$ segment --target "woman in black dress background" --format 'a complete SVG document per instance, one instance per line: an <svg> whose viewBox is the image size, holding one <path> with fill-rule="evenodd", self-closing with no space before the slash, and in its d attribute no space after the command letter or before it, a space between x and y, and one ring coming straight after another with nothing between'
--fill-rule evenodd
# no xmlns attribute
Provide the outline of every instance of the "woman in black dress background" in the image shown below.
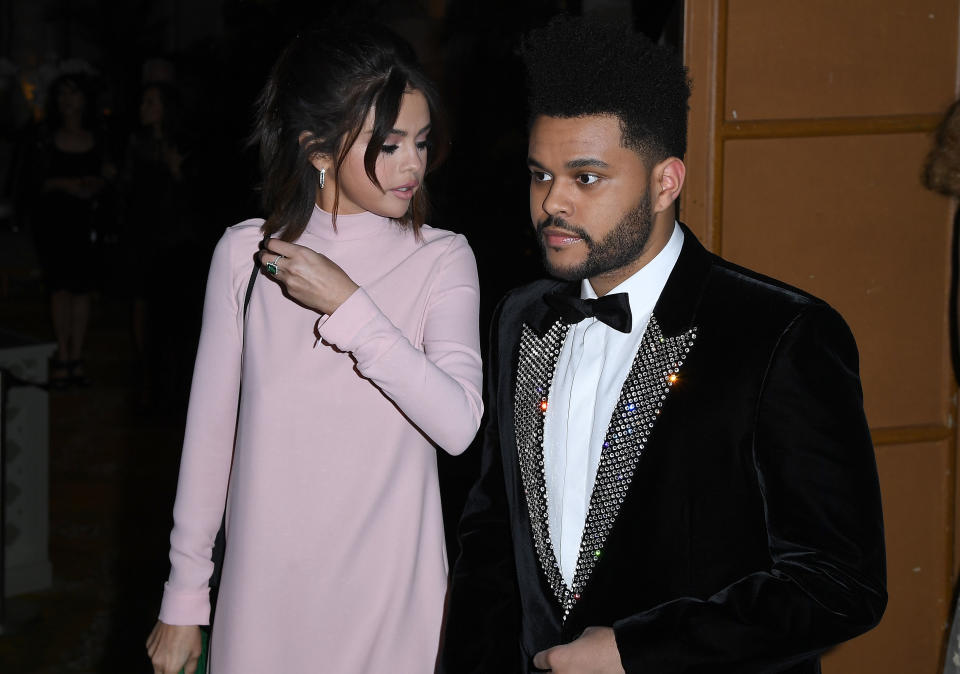
<svg viewBox="0 0 960 674"><path fill-rule="evenodd" d="M190 215L190 195L189 164L182 131L182 101L178 89L170 82L151 82L142 87L139 108L139 126L128 138L120 185L123 204L121 211L122 253L126 281L132 298L132 331L139 362L139 403L146 407L161 403L176 404L189 388L192 359L196 344L191 332L180 329L187 317L199 312L198 308L189 306L203 282L202 274L195 279L183 268L171 274L171 263L195 253L197 244Z"/></svg>
<svg viewBox="0 0 960 674"><path fill-rule="evenodd" d="M31 224L50 302L51 315L58 350L51 362L50 383L55 388L89 384L83 364L83 350L90 314L92 296L102 269L96 261L97 225L98 207L111 172L102 140L95 131L95 113L88 78L81 74L65 74L53 82L48 93L46 118L37 137L30 160L33 177Z"/></svg>

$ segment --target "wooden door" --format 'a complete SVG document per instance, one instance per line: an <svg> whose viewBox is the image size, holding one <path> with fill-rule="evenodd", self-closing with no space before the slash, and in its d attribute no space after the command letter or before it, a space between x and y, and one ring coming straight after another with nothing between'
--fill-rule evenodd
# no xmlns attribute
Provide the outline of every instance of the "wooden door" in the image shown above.
<svg viewBox="0 0 960 674"><path fill-rule="evenodd" d="M687 184L681 204L682 217L710 248L733 261L794 284L827 300L847 318L859 344L866 411L872 431L881 480L887 541L889 606L879 628L829 653L823 662L826 674L939 672L957 565L957 494L956 388L951 374L948 329L949 254L953 203L922 188L919 174L940 114L957 94L958 8L957 0L686 0L683 48L693 82Z"/></svg>

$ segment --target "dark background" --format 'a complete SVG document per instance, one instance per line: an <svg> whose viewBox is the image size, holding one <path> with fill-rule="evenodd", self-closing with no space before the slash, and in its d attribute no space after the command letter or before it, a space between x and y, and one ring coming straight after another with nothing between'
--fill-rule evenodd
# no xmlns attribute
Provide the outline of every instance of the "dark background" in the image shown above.
<svg viewBox="0 0 960 674"><path fill-rule="evenodd" d="M333 2L294 0L0 0L0 246L17 250L16 263L29 265L31 236L19 163L25 139L40 119L46 85L60 72L82 70L92 75L96 85L98 125L110 153L119 159L136 121L141 84L159 71L182 92L186 110L184 141L191 183L190 222L195 237L189 265L173 258L162 280L178 314L164 335L173 359L164 404L145 409L132 403L128 337L128 298L122 264L112 264L122 252L123 225L106 214L101 225L103 280L98 289L88 342L92 388L51 394L51 553L54 589L9 601L0 648L0 671L14 673L75 671L150 672L142 645L156 615L168 563L166 555L185 406L196 343L206 267L214 244L226 226L258 215L256 154L246 143L255 98L275 57L292 34L343 13L356 13L385 22L413 43L428 71L441 87L453 130L449 160L427 179L434 208L430 224L465 234L476 252L481 282L483 339L491 309L506 290L543 274L527 206L526 127L522 70L515 51L521 35L561 12L630 23L638 30L677 47L681 42L682 1L432 0ZM48 341L51 336L42 277L27 273L14 277L0 302L0 327ZM438 454L450 554L456 556L455 524L480 456L476 445L459 458ZM0 266L9 263L0 247Z"/></svg>
<svg viewBox="0 0 960 674"><path fill-rule="evenodd" d="M252 121L252 105L273 61L287 41L298 31L347 13L373 18L390 25L414 45L428 71L441 87L454 133L448 161L428 179L434 209L430 224L467 234L479 260L487 308L507 289L540 273L527 215L526 126L522 70L515 51L521 35L559 13L584 14L613 21L630 20L636 29L678 46L682 21L681 1L497 0L361 0L353 2L315 0L1 0L0 5L0 173L5 199L15 204L19 186L16 171L17 143L32 120L41 116L44 88L57 72L81 70L92 73L96 86L103 133L116 160L121 160L124 141L137 124L138 98L143 81L150 79L149 62L162 62L165 74L184 95L187 162L195 184L192 220L200 242L210 250L226 226L260 214L256 190L257 174L255 150L245 145ZM24 80L34 85L33 101L23 99ZM104 292L123 284L123 278L106 278ZM13 212L13 226L27 226Z"/></svg>

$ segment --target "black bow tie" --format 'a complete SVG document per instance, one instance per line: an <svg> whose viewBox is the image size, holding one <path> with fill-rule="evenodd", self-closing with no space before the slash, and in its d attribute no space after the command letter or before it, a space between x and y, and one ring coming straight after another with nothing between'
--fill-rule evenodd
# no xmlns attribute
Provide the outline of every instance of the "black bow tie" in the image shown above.
<svg viewBox="0 0 960 674"><path fill-rule="evenodd" d="M630 333L632 326L632 317L627 293L619 293L608 295L595 299L583 299L569 295L557 293L549 293L544 296L544 300L561 315L562 320L568 323L578 323L588 317L592 317L623 333Z"/></svg>

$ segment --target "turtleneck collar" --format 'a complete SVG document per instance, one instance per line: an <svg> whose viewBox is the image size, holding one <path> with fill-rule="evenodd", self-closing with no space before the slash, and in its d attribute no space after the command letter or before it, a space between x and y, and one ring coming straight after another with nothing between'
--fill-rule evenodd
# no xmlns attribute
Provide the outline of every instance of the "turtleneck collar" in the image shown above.
<svg viewBox="0 0 960 674"><path fill-rule="evenodd" d="M338 214L336 222L336 230L334 229L332 215L315 205L312 214L306 228L306 232L324 239L341 241L368 238L388 233L400 231L400 227L390 219L368 212L356 214Z"/></svg>

